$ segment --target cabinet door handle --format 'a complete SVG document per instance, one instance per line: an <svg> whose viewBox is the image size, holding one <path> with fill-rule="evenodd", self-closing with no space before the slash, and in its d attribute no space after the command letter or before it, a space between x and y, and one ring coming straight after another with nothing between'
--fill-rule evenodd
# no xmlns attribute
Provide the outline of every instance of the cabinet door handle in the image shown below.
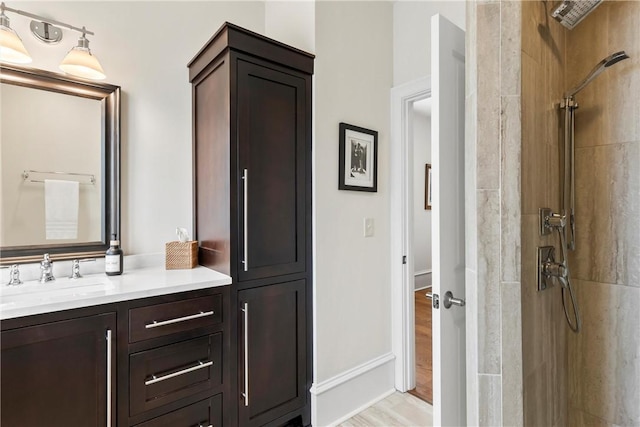
<svg viewBox="0 0 640 427"><path fill-rule="evenodd" d="M249 348L248 328L249 326L249 310L248 303L244 302L242 310L244 314L244 392L241 394L244 399L245 407L249 407L249 354L248 356Z"/></svg>
<svg viewBox="0 0 640 427"><path fill-rule="evenodd" d="M244 200L243 219L243 227L244 231L243 240L243 248L244 252L243 256L244 258L242 262L245 273L249 269L248 259L248 179L248 169L243 169L243 196Z"/></svg>
<svg viewBox="0 0 640 427"><path fill-rule="evenodd" d="M204 423L200 423L195 427L213 427L213 425L211 424L207 425L207 424L205 421Z"/></svg>
<svg viewBox="0 0 640 427"><path fill-rule="evenodd" d="M204 312L200 311L202 312L195 314L178 318L171 319L159 322L154 320L152 323L144 325L147 330L148 329L167 325L186 321L199 318L213 315L215 311L210 311Z"/></svg>
<svg viewBox="0 0 640 427"><path fill-rule="evenodd" d="M168 374L156 377L156 375L152 375L150 379L144 382L146 386L150 385L176 377L191 372L208 367L213 365L213 361L201 362L203 361L198 361L197 364L191 367L187 368Z"/></svg>
<svg viewBox="0 0 640 427"><path fill-rule="evenodd" d="M112 418L111 409L111 403L112 379L111 381L112 373L112 332L109 328L106 331L106 399L106 426L111 427L111 416Z"/></svg>

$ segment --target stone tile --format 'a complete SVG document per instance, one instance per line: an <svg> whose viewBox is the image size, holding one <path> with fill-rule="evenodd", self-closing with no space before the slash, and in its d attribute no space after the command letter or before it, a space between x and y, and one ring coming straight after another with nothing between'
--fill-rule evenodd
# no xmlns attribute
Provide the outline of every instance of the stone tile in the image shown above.
<svg viewBox="0 0 640 427"><path fill-rule="evenodd" d="M478 58L477 91L478 95L477 120L477 184L479 189L499 189L499 170L496 166L500 160L500 3L477 4L477 40Z"/></svg>
<svg viewBox="0 0 640 427"><path fill-rule="evenodd" d="M478 218L478 293L478 368L480 373L487 374L499 374L501 369L500 315L501 311L499 274L500 270L500 258L496 256L500 246L500 226L498 220L500 213L499 196L498 191L490 190L479 190L477 194Z"/></svg>
<svg viewBox="0 0 640 427"><path fill-rule="evenodd" d="M523 426L523 397L522 388L523 384L522 365L522 345L521 302L520 282L501 283L502 321L502 418L503 424L509 426Z"/></svg>
<svg viewBox="0 0 640 427"><path fill-rule="evenodd" d="M547 207L547 190L551 185L548 174L540 172L549 169L548 160L550 156L550 149L545 140L544 94L539 88L540 83L544 78L544 74L539 64L526 54L522 54L523 69L522 98L521 112L522 128L521 168L522 214L529 214L537 213L540 207Z"/></svg>
<svg viewBox="0 0 640 427"><path fill-rule="evenodd" d="M476 161L476 137L477 115L477 97L475 93L467 97L467 101L465 107L466 111L465 142L465 189L471 189L477 188ZM465 212L465 230L466 234L465 239L466 243L465 248L465 263L467 268L477 271L477 198L476 191L465 191L465 205L467 208Z"/></svg>
<svg viewBox="0 0 640 427"><path fill-rule="evenodd" d="M568 427L611 427L611 424L604 420L576 408L569 408L569 420Z"/></svg>
<svg viewBox="0 0 640 427"><path fill-rule="evenodd" d="M501 213L501 281L510 282L520 281L521 249L520 243L521 237L520 227L521 213L520 173L521 155L521 141L520 96L502 97L501 114L502 118L501 155L501 183L500 187Z"/></svg>
<svg viewBox="0 0 640 427"><path fill-rule="evenodd" d="M477 276L475 272L467 268L465 272L465 279L466 287L465 291L466 303L466 338L467 360L466 368L467 376L467 425L478 425L479 421L479 404L478 400L484 398L479 394L478 385L478 345L477 298Z"/></svg>
<svg viewBox="0 0 640 427"><path fill-rule="evenodd" d="M524 425L529 426L552 426L551 405L550 380L549 371L546 363L542 363L539 367L524 378L524 389L523 387L524 401L523 409L524 413Z"/></svg>
<svg viewBox="0 0 640 427"><path fill-rule="evenodd" d="M541 39L538 36L538 27L540 22L544 22L545 7L543 1L523 1L521 5L522 38L521 42L522 46L522 51L531 57L535 62L541 63L542 49ZM523 72L525 68L523 63ZM524 79L523 83L527 81Z"/></svg>
<svg viewBox="0 0 640 427"><path fill-rule="evenodd" d="M640 206L640 143L630 143L580 149L576 150L576 251L570 255L573 277L592 281L640 286Z"/></svg>
<svg viewBox="0 0 640 427"><path fill-rule="evenodd" d="M614 143L640 141L640 121L636 119L640 116L640 72L640 2L634 1L621 1L607 3L608 13L608 48L609 54L623 50L631 57L607 69L607 98L600 101L605 101L607 115L603 118L609 122L609 134L604 143Z"/></svg>
<svg viewBox="0 0 640 427"><path fill-rule="evenodd" d="M482 401L479 408L479 426L498 426L502 425L501 406L502 401L501 378L499 375L479 375L479 391Z"/></svg>
<svg viewBox="0 0 640 427"><path fill-rule="evenodd" d="M467 96L476 92L477 88L477 21L477 2L473 1L465 2L466 6L465 15L466 30L465 31L467 35L465 46L465 63L466 73L465 92Z"/></svg>
<svg viewBox="0 0 640 427"><path fill-rule="evenodd" d="M521 11L522 7L520 2L514 1L502 1L500 18L501 32L500 63L501 89L501 94L505 96L520 95L521 76L520 72L521 66L521 21L522 23Z"/></svg>
<svg viewBox="0 0 640 427"><path fill-rule="evenodd" d="M568 335L569 357L569 403L571 407L581 409L612 424L627 425L640 425L640 337L637 332L640 321L640 288L574 280L574 284L583 326L581 333Z"/></svg>

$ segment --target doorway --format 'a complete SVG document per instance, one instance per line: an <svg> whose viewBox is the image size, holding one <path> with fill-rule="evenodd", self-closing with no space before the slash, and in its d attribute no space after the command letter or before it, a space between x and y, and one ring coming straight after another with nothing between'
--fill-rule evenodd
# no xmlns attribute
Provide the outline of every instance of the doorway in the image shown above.
<svg viewBox="0 0 640 427"><path fill-rule="evenodd" d="M413 146L412 164L413 170L409 178L413 180L413 198L409 201L412 206L413 213L413 221L409 234L413 236L413 274L415 327L414 332L415 364L415 387L409 390L410 393L433 405L433 369L432 346L432 312L431 302L425 295L431 292L432 278L432 264L431 207L432 203L430 195L431 153L431 97L414 101L410 110L412 130L409 143Z"/></svg>
<svg viewBox="0 0 640 427"><path fill-rule="evenodd" d="M391 252L392 260L402 260L402 262L391 262L392 278L402 277L402 280L393 280L392 303L393 307L392 330L400 332L393 335L393 349L398 358L396 365L395 386L398 391L405 392L416 388L416 330L415 323L416 283L430 285L430 263L416 263L415 240L413 230L416 216L419 222L426 214L418 209L424 210L424 199L421 203L414 201L424 189L426 184L419 184L425 179L426 165L414 166L415 148L413 143L416 130L415 104L429 107L431 98L431 77L425 77L393 88L391 92L392 104L392 133L396 141L403 141L391 151L391 168L402 173L391 173L391 204L397 208L391 208L391 231L393 236ZM430 159L430 150L420 146L428 153L417 153L421 159ZM422 268L416 278L416 264ZM424 243L428 237L423 237L419 243ZM431 256L429 240L428 256ZM398 209L399 205L407 208Z"/></svg>

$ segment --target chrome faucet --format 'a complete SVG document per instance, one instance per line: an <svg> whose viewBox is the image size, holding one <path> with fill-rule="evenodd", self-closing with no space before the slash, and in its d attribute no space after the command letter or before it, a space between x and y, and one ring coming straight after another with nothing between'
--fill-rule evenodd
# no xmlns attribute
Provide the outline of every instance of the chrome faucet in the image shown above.
<svg viewBox="0 0 640 427"><path fill-rule="evenodd" d="M9 267L2 267L3 269L6 268L10 268L9 279L9 283L8 281L7 286L15 286L19 285L23 283L20 278L20 273L18 264L14 264Z"/></svg>
<svg viewBox="0 0 640 427"><path fill-rule="evenodd" d="M83 277L80 273L80 260L77 259L72 261L72 273L70 277L70 279L78 279Z"/></svg>
<svg viewBox="0 0 640 427"><path fill-rule="evenodd" d="M45 283L56 280L53 274L53 264L48 253L45 253L43 261L41 261L40 266L41 272L40 283Z"/></svg>

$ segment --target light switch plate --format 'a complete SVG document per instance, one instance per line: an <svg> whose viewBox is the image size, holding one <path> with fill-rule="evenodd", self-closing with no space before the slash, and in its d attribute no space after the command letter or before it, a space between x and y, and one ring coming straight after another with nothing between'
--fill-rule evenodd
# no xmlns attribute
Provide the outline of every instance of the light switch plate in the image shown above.
<svg viewBox="0 0 640 427"><path fill-rule="evenodd" d="M374 235L374 219L372 218L364 218L364 237L373 237Z"/></svg>

